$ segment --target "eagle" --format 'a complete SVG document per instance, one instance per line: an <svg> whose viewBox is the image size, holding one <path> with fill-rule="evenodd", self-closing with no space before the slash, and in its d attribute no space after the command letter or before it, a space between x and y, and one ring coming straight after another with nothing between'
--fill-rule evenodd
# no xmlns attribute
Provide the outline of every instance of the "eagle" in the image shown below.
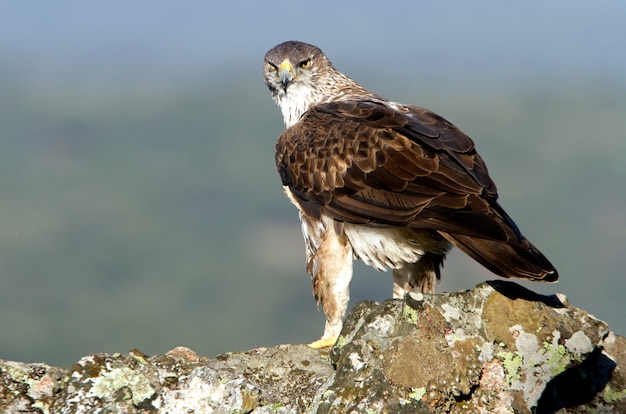
<svg viewBox="0 0 626 414"><path fill-rule="evenodd" d="M286 197L298 208L306 252L306 269L311 277L314 297L323 310L326 320L323 336L309 345L314 348L331 347L339 337L349 299L349 287L353 272L353 258L359 259L380 271L392 269L394 298L402 298L409 292L434 293L435 281L439 281L445 256L455 245L487 269L499 276L550 282L558 280L558 272L544 255L522 235L518 227L499 204L497 189L471 139L457 127L439 115L427 109L388 100L370 91L337 70L317 46L297 41L288 41L271 48L264 57L264 81L282 114L286 128L276 142L275 159Z"/></svg>

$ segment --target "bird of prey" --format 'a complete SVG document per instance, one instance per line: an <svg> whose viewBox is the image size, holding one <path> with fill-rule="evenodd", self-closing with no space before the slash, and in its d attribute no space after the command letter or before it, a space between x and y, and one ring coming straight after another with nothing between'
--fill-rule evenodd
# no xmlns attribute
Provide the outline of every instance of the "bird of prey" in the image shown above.
<svg viewBox="0 0 626 414"><path fill-rule="evenodd" d="M332 346L339 336L348 304L353 258L357 258L379 270L393 269L393 298L402 298L410 291L433 293L445 256L453 244L498 276L550 282L557 281L558 273L544 255L523 236L517 226L498 203L497 189L471 139L459 129L442 117L424 108L393 102L370 91L337 70L318 47L297 41L286 41L269 50L264 57L264 80L282 113L286 129L278 139L275 150L276 163L285 194L298 209L306 248L306 269L311 276L314 296L323 309L326 319L323 337L309 345L316 348Z"/></svg>

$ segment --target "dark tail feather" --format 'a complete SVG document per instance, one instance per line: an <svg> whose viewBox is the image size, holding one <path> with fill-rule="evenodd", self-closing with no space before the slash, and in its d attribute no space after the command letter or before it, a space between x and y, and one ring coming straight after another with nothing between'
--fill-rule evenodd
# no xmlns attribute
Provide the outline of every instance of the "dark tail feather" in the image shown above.
<svg viewBox="0 0 626 414"><path fill-rule="evenodd" d="M442 232L440 234L475 260L494 273L503 277L513 277L548 282L555 282L558 278L558 273L554 267L543 254L522 236L520 241L510 239L508 242L498 241Z"/></svg>

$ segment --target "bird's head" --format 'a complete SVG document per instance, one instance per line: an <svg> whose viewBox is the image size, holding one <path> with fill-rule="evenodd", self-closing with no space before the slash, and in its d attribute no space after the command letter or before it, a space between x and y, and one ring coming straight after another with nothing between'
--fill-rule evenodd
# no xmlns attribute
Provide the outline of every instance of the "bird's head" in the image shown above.
<svg viewBox="0 0 626 414"><path fill-rule="evenodd" d="M333 74L337 73L330 62L318 47L309 44L295 41L287 41L276 46L267 52L264 59L263 73L265 82L271 93L273 98L281 109L285 123L288 127L292 125L311 107L324 101L329 95L328 87L333 85Z"/></svg>

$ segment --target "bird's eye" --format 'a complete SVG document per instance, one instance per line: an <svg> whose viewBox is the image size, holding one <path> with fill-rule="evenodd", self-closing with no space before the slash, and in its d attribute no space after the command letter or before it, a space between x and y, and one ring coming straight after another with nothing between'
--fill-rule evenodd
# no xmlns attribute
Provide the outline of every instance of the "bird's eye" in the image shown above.
<svg viewBox="0 0 626 414"><path fill-rule="evenodd" d="M304 69L309 69L312 65L312 60L310 59L308 59L301 62L300 62L299 66Z"/></svg>
<svg viewBox="0 0 626 414"><path fill-rule="evenodd" d="M271 62L267 62L266 64L268 71L272 72L276 72L277 71L277 67L273 64Z"/></svg>

